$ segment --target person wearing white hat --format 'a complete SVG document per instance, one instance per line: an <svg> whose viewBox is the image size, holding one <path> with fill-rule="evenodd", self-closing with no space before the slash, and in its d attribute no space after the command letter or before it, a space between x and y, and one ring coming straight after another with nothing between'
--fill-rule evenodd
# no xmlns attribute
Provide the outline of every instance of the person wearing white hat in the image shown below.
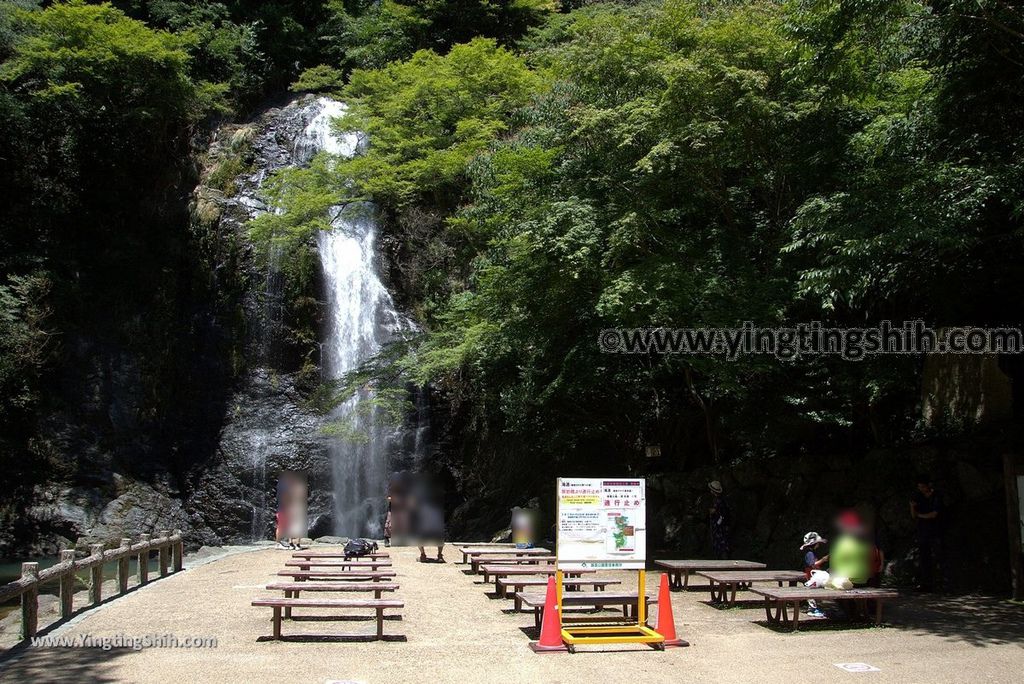
<svg viewBox="0 0 1024 684"><path fill-rule="evenodd" d="M803 562L805 575L809 580L813 571L822 569L827 563L829 558L827 554L819 558L820 549L828 542L815 531L810 531L804 535L800 550L803 554ZM824 613L818 608L815 601L811 598L808 602L807 615L814 617L824 617Z"/></svg>
<svg viewBox="0 0 1024 684"><path fill-rule="evenodd" d="M727 503L723 495L724 490L720 482L716 480L709 483L709 489L712 494L712 502L709 512L709 528L713 552L718 559L725 559L729 557L730 551L730 511Z"/></svg>

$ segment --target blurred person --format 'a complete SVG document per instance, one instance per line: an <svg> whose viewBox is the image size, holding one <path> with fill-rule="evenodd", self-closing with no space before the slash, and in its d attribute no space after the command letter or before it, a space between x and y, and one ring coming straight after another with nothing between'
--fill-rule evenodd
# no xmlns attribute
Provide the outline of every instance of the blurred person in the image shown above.
<svg viewBox="0 0 1024 684"><path fill-rule="evenodd" d="M838 516L836 524L838 533L829 556L829 572L834 577L847 577L856 588L866 586L871 576L871 557L874 546L870 539L867 527L858 513L853 510L846 510Z"/></svg>
<svg viewBox="0 0 1024 684"><path fill-rule="evenodd" d="M936 574L940 576L944 569L941 559L943 548L942 532L945 521L945 513L940 495L934 488L931 478L925 474L917 478L916 489L912 494L910 504L911 516L915 521L919 549L918 590L926 592L934 591L936 587ZM938 564L938 573L935 569Z"/></svg>
<svg viewBox="0 0 1024 684"><path fill-rule="evenodd" d="M291 548L285 537L287 530L287 515L286 508L287 484L284 477L279 477L276 487L277 493L277 509L275 512L275 540L281 548Z"/></svg>
<svg viewBox="0 0 1024 684"><path fill-rule="evenodd" d="M431 490L414 498L412 509L412 523L413 533L417 540L417 545L420 551L419 562L430 562L425 550L426 546L431 545L436 546L437 552L435 562L445 562L443 551L446 533L443 509L439 503L439 499Z"/></svg>
<svg viewBox="0 0 1024 684"><path fill-rule="evenodd" d="M392 504L392 500L391 496L387 496L387 508L383 528L383 539L385 547L389 547L392 534L393 523Z"/></svg>
<svg viewBox="0 0 1024 684"><path fill-rule="evenodd" d="M709 489L712 495L711 505L708 512L709 528L713 553L717 559L727 559L730 554L730 534L731 512L724 496L724 490L720 482L716 480L709 483Z"/></svg>
<svg viewBox="0 0 1024 684"><path fill-rule="evenodd" d="M283 530L283 540L287 540L286 548L301 549L301 540L308 533L307 518L307 491L306 478L304 474L284 470L279 477L280 498L279 507L279 520Z"/></svg>
<svg viewBox="0 0 1024 684"><path fill-rule="evenodd" d="M829 571L832 579L847 578L854 588L866 587L871 577L871 562L874 546L871 533L858 512L848 509L838 516L836 524L838 534L832 546L829 556ZM859 610L855 600L841 599L837 602L848 618L853 619L859 616Z"/></svg>

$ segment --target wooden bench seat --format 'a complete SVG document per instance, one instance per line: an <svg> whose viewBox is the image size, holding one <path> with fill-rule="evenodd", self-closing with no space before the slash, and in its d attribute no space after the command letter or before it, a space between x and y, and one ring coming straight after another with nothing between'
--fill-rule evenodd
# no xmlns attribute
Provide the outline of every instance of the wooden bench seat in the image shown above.
<svg viewBox="0 0 1024 684"><path fill-rule="evenodd" d="M711 602L716 603L723 603L728 606L735 606L737 590L750 588L754 582L775 582L781 588L785 582L792 587L805 580L805 575L803 571L786 570L701 570L694 573L709 580L710 584Z"/></svg>
<svg viewBox="0 0 1024 684"><path fill-rule="evenodd" d="M505 576L554 575L557 570L555 566L527 566L516 564L512 565L482 565L481 569L485 583L489 583L493 575L497 591L497 579ZM566 571L564 577L578 577L582 574L596 574L595 569Z"/></svg>
<svg viewBox="0 0 1024 684"><path fill-rule="evenodd" d="M299 598L302 591L325 592L373 592L376 599L380 599L383 591L396 591L400 586L394 583L374 582L329 582L325 583L303 582L283 582L265 585L267 590L276 591L284 591L284 598ZM291 608L285 608L285 618L291 618Z"/></svg>
<svg viewBox="0 0 1024 684"><path fill-rule="evenodd" d="M655 560L655 566L665 569L669 574L671 590L681 590L688 587L689 576L692 572L700 570L753 570L764 569L768 566L764 563L742 560L697 559L685 559L681 560Z"/></svg>
<svg viewBox="0 0 1024 684"><path fill-rule="evenodd" d="M480 573L480 564L505 565L511 565L518 564L523 565L554 564L556 561L556 557L552 555L532 555L530 556L509 556L487 557L471 557L470 560L471 569L473 573Z"/></svg>
<svg viewBox="0 0 1024 684"><path fill-rule="evenodd" d="M298 581L313 579L329 579L361 581L377 581L396 577L396 573L392 571L366 571L344 570L285 570L279 571L276 575L291 577Z"/></svg>
<svg viewBox="0 0 1024 684"><path fill-rule="evenodd" d="M313 567L335 568L342 569L347 568L376 570L382 567L392 567L390 559L364 561L360 560L352 560L346 561L342 559L329 559L325 560L311 559L285 561L285 567L298 567L303 570L309 570Z"/></svg>
<svg viewBox="0 0 1024 684"><path fill-rule="evenodd" d="M507 598L511 588L516 612L521 611L521 606L517 596L518 592L527 587L547 587L548 578L532 577L501 577L496 580L497 592L500 597ZM574 586L591 586L598 591L604 590L608 586L621 584L621 580L607 579L576 579L572 580Z"/></svg>
<svg viewBox="0 0 1024 684"><path fill-rule="evenodd" d="M564 611L565 607L586 607L599 609L611 606L621 607L623 614L626 618L636 615L638 597L636 593L597 591L577 591L562 593L563 622L608 621L604 618L579 618L567 617ZM535 626L539 629L543 619L543 612L546 600L546 593L528 592L521 592L517 595L521 604L534 609ZM652 595L646 595L647 606L658 603L656 597Z"/></svg>
<svg viewBox="0 0 1024 684"><path fill-rule="evenodd" d="M373 582L330 582L326 583L304 582L281 582L267 584L265 589L273 591L285 591L285 598L299 598L300 592L374 592L374 598L381 598L382 592L392 592L399 589L399 585L395 583Z"/></svg>
<svg viewBox="0 0 1024 684"><path fill-rule="evenodd" d="M252 601L252 606L273 608L273 639L281 639L282 609L303 608L371 609L376 611L376 620L377 626L376 639L383 639L384 610L403 608L405 602L391 599L352 599L306 598L259 598ZM335 636L358 636L356 635L331 635Z"/></svg>
<svg viewBox="0 0 1024 684"><path fill-rule="evenodd" d="M545 548L538 547L521 549L508 546L498 547L463 547L459 549L463 557L461 562L465 565L470 557L495 556L507 556L524 557L534 555L550 555L551 551Z"/></svg>
<svg viewBox="0 0 1024 684"><path fill-rule="evenodd" d="M883 602L899 597L899 593L893 589L871 588L859 588L848 590L841 590L801 587L753 587L751 591L764 597L767 620L771 625L791 625L794 632L798 628L801 603L807 600L849 600L857 602L862 609L868 601L875 601L875 610L874 621L876 625L881 623ZM790 606L793 610L792 619L789 615Z"/></svg>

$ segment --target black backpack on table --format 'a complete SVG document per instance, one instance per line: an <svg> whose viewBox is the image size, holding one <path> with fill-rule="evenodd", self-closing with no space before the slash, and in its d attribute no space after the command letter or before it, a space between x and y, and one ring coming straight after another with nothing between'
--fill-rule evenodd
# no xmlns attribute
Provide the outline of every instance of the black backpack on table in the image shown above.
<svg viewBox="0 0 1024 684"><path fill-rule="evenodd" d="M367 556L378 549L377 543L366 539L352 539L346 543L344 548L345 560Z"/></svg>

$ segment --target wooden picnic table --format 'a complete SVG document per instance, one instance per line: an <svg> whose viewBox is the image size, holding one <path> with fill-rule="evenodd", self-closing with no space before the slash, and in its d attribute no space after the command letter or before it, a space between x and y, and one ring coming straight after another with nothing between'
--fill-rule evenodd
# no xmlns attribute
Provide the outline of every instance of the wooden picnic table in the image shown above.
<svg viewBox="0 0 1024 684"><path fill-rule="evenodd" d="M304 591L323 592L372 592L375 599L382 599L382 592L388 591L392 592L398 589L399 585L394 583L372 582L336 582L318 583L302 581L294 581L292 582L272 583L267 585L265 589L273 591L278 590L284 591L284 598L300 598L300 592ZM291 607L284 607L284 618L291 618Z"/></svg>
<svg viewBox="0 0 1024 684"><path fill-rule="evenodd" d="M735 605L737 589L749 589L752 583L765 581L776 582L782 588L784 581L792 587L805 579L804 571L784 570L729 570L725 571L715 570L701 570L694 573L708 579L710 584L711 601L715 603L723 603L729 606Z"/></svg>
<svg viewBox="0 0 1024 684"><path fill-rule="evenodd" d="M508 598L510 587L512 591L512 598L514 599L516 613L522 609L517 597L518 592L528 587L546 587L549 579L540 577L501 577L496 580L497 592L500 598ZM574 578L573 582L574 586L591 586L598 591L604 590L607 586L622 584L621 580L607 579L585 579Z"/></svg>
<svg viewBox="0 0 1024 684"><path fill-rule="evenodd" d="M584 618L567 616L564 611L565 607L583 606L599 609L611 606L621 606L624 617L628 618L637 614L637 606L639 602L637 593L596 591L592 592L579 591L575 592L562 592L562 622L608 622L607 618L602 617ZM543 623L543 613L547 594L532 592L523 592L519 599L522 604L534 609L535 626L538 630ZM657 604L657 598L653 595L646 595L646 605Z"/></svg>
<svg viewBox="0 0 1024 684"><path fill-rule="evenodd" d="M390 559L362 561L357 560L329 559L324 560L312 559L285 561L285 567L298 567L302 570L309 570L313 567L335 568L342 569L346 568L359 569L369 568L371 570L376 570L382 567L392 567Z"/></svg>
<svg viewBox="0 0 1024 684"><path fill-rule="evenodd" d="M870 600L875 601L875 610L874 621L876 625L881 623L882 607L885 600L898 598L899 593L893 589L873 588L857 588L849 590L838 590L813 587L759 587L750 589L755 593L764 596L767 620L770 625L791 625L794 632L798 628L801 603L806 600L853 600L862 608L866 608L866 603ZM791 619L787 611L791 606L793 613Z"/></svg>
<svg viewBox="0 0 1024 684"><path fill-rule="evenodd" d="M327 558L346 558L345 552L324 552L298 551L291 555L296 558L304 558L311 559L316 558L320 559ZM383 551L378 551L350 557L354 560L365 559L372 559L389 558L389 552Z"/></svg>
<svg viewBox="0 0 1024 684"><path fill-rule="evenodd" d="M552 564L556 562L556 557L553 555L532 555L528 556L505 556L489 557L479 556L470 558L471 569L473 573L479 573L479 567L482 563L493 564L535 564Z"/></svg>
<svg viewBox="0 0 1024 684"><path fill-rule="evenodd" d="M366 580L377 581L396 577L396 573L392 571L364 571L342 570L285 570L277 572L277 575L291 577L298 581L303 581L311 579L348 580L357 581L362 581Z"/></svg>
<svg viewBox="0 0 1024 684"><path fill-rule="evenodd" d="M517 589L512 594L515 612L522 612L522 603L520 599L520 594L527 586L534 587L547 587L547 578L505 578L497 579L498 593L501 598L508 598L508 588L512 586ZM587 579L573 578L574 585L566 585L563 589L563 595L570 591L570 586L575 590L581 590L580 587L589 586L595 591L605 591L608 586L621 584L621 580L593 579Z"/></svg>
<svg viewBox="0 0 1024 684"><path fill-rule="evenodd" d="M689 576L692 572L700 570L752 570L765 569L767 564L743 560L697 559L686 559L684 560L655 560L655 565L667 570L670 578L670 587L674 590L680 590L688 587Z"/></svg>
<svg viewBox="0 0 1024 684"><path fill-rule="evenodd" d="M462 553L462 564L468 563L470 557L489 556L513 556L550 555L551 551L545 548L537 547L520 549L516 548L512 548L507 547L462 547L458 550Z"/></svg>
<svg viewBox="0 0 1024 684"><path fill-rule="evenodd" d="M282 609L311 607L318 608L346 608L369 609L375 610L377 623L376 638L383 639L384 609L403 608L405 602L388 599L346 599L316 598L312 599L288 598L259 598L252 601L252 606L273 607L273 639L281 639ZM361 635L331 635L336 636L362 640ZM309 638L321 638L326 635L318 635Z"/></svg>
<svg viewBox="0 0 1024 684"><path fill-rule="evenodd" d="M495 580L495 587L497 592L497 580L502 577L512 576L535 575L553 575L557 572L557 568L553 566L546 566L500 565L484 565L480 567L483 572L485 583L489 583L492 575ZM564 571L564 577L568 578L579 577L583 574L595 574L597 570L589 569L582 570Z"/></svg>
<svg viewBox="0 0 1024 684"><path fill-rule="evenodd" d="M300 598L300 592L370 592L374 593L374 598L381 598L381 592L392 592L399 589L399 585L395 583L373 582L355 582L351 583L335 582L316 583L312 582L281 582L267 584L265 589L273 591L279 590L285 592L285 598Z"/></svg>

